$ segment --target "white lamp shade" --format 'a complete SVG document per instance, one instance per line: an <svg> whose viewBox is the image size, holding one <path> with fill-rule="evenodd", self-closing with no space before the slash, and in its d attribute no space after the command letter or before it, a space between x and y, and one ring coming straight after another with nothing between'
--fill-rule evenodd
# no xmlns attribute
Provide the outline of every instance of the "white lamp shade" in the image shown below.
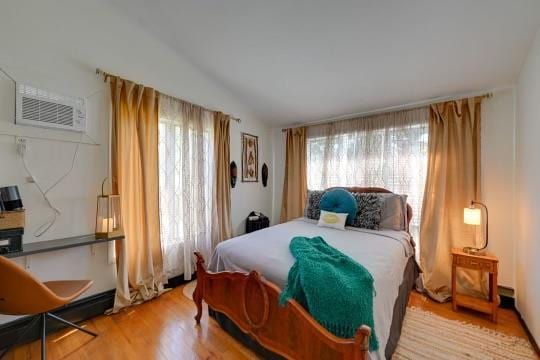
<svg viewBox="0 0 540 360"><path fill-rule="evenodd" d="M481 209L477 208L473 208L467 207L468 208L464 208L464 222L465 224L476 225L481 225Z"/></svg>

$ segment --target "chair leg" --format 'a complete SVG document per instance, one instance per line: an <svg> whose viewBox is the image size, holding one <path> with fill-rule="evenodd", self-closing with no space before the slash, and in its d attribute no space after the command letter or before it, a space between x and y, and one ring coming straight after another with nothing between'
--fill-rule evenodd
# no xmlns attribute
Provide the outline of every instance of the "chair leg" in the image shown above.
<svg viewBox="0 0 540 360"><path fill-rule="evenodd" d="M40 315L41 319L41 360L46 360L46 313L44 313Z"/></svg>
<svg viewBox="0 0 540 360"><path fill-rule="evenodd" d="M0 359L1 359L16 345L20 342L31 328L33 328L36 323L37 322L41 320L41 316L39 315L40 316L35 316L34 318L29 325L27 325L23 331L15 341L0 353Z"/></svg>
<svg viewBox="0 0 540 360"><path fill-rule="evenodd" d="M45 315L51 318L64 324L77 329L85 333L94 337L96 337L99 335L95 333L85 329L75 324L65 320L57 316L50 313L48 313Z"/></svg>
<svg viewBox="0 0 540 360"><path fill-rule="evenodd" d="M79 326L50 313L44 313L36 316L34 318L29 325L28 324L22 333L15 342L10 345L0 353L0 360L16 345L20 342L31 328L33 328L36 322L40 321L41 345L41 359L46 360L46 322L47 316L66 325L77 329L85 333L94 337L98 337L98 334L94 333Z"/></svg>

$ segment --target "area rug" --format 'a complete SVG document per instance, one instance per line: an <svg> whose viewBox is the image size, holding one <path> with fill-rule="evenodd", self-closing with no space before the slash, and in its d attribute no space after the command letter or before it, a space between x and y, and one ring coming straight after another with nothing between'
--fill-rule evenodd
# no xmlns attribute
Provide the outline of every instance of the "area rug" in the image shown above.
<svg viewBox="0 0 540 360"><path fill-rule="evenodd" d="M194 290L195 290L197 283L197 282L198 281L194 280L186 284L182 290L184 296L191 300L193 300L192 295Z"/></svg>
<svg viewBox="0 0 540 360"><path fill-rule="evenodd" d="M538 359L528 340L513 336L509 336L496 331L454 320L449 320L429 312L413 307L407 309L401 336L396 350L393 357L394 360L411 359L417 360L430 359L516 359Z"/></svg>

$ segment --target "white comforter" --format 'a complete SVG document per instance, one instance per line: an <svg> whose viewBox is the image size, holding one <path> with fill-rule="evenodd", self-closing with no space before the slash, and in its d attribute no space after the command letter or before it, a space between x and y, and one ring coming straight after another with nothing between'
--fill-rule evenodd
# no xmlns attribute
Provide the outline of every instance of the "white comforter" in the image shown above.
<svg viewBox="0 0 540 360"><path fill-rule="evenodd" d="M235 271L248 272L252 270L258 270L265 278L283 288L286 283L289 270L296 261L289 250L289 243L294 236L302 236L311 237L320 236L329 244L363 265L373 276L376 293L374 304L374 312L375 332L378 337L380 347L378 352L369 354L372 359L384 359L384 352L389 335L394 305L408 259L413 253L409 238L409 234L403 231L383 230L377 231L347 227L345 231L316 226L316 221L302 218L231 239L221 243L217 246L210 262L209 270L214 272L223 271Z"/></svg>

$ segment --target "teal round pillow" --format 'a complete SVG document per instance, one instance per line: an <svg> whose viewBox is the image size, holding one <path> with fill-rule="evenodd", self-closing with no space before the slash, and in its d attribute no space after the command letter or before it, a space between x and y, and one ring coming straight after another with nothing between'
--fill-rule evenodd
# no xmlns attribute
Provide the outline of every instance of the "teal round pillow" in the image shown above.
<svg viewBox="0 0 540 360"><path fill-rule="evenodd" d="M320 199L320 209L323 210L338 213L346 213L348 214L346 222L349 226L352 224L357 212L357 202L353 195L348 191L344 189L339 188L327 191Z"/></svg>

